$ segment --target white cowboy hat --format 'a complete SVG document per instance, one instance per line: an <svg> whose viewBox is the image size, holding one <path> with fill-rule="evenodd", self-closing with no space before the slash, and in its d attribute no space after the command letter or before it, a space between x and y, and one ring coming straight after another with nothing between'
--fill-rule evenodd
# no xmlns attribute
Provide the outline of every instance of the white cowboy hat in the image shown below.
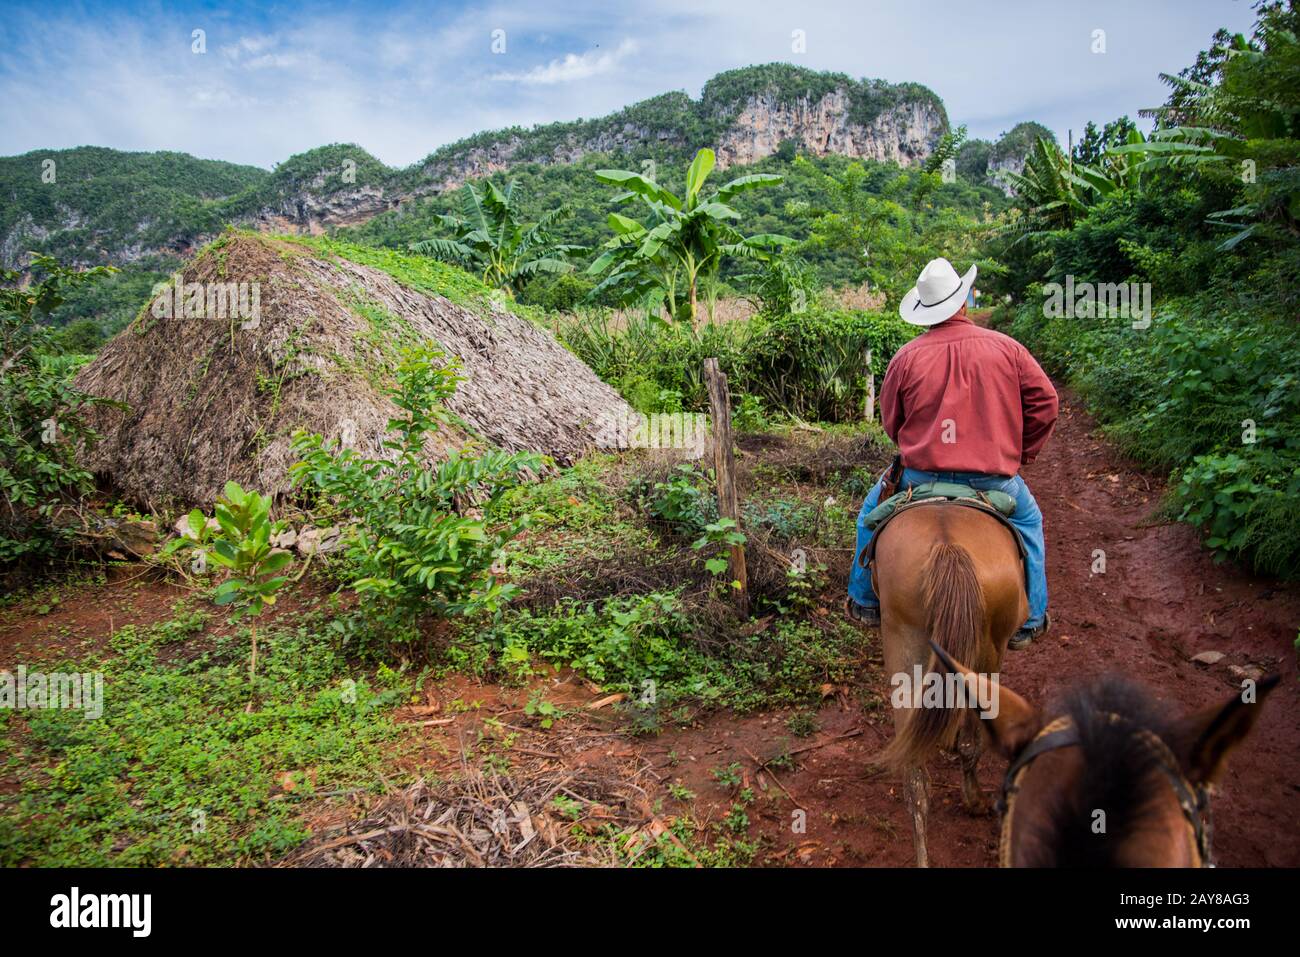
<svg viewBox="0 0 1300 957"><path fill-rule="evenodd" d="M950 262L944 258L938 258L929 262L921 272L915 287L904 296L899 308L900 317L910 323L922 326L932 326L951 318L963 305L976 277L977 267L973 264L964 276L959 276Z"/></svg>

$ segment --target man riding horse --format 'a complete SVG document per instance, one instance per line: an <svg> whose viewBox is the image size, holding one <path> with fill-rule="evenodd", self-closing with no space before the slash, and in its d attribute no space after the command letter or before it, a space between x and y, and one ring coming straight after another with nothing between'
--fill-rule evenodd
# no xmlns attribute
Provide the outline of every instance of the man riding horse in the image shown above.
<svg viewBox="0 0 1300 957"><path fill-rule="evenodd" d="M1016 501L1010 521L1020 533L1024 548L1029 616L1007 646L1022 650L1049 627L1042 514L1018 470L1033 461L1048 439L1058 415L1058 397L1049 379L1028 350L1011 337L973 325L966 312L977 270L974 265L961 277L945 258L930 261L900 306L900 317L927 330L897 351L887 369L880 396L882 426L900 449L894 465L868 493L858 519L856 556L862 556L874 536L865 519L882 500L882 491L903 491L934 482L957 483L979 491L1002 490ZM872 628L880 625L880 605L866 563L854 560L848 586L848 615Z"/></svg>

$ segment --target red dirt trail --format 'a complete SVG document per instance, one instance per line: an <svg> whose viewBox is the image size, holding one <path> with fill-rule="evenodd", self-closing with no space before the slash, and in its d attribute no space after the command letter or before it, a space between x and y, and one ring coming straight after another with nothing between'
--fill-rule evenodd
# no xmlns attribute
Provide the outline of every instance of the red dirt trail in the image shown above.
<svg viewBox="0 0 1300 957"><path fill-rule="evenodd" d="M1232 757L1213 803L1216 857L1220 866L1300 866L1300 699L1294 643L1300 623L1300 589L1256 578L1233 566L1215 565L1191 528L1152 517L1164 488L1161 480L1125 465L1109 445L1094 434L1095 425L1075 396L1060 386L1061 416L1054 435L1036 463L1023 472L1045 515L1052 632L1025 651L1007 653L1003 684L1040 705L1071 683L1115 671L1145 684L1182 714L1228 700L1241 685L1232 667L1283 673L1251 738ZM791 738L776 716L716 716L697 729L662 734L646 752L666 780L679 779L720 817L732 802L712 778L711 769L735 761L747 769L760 799L749 809L755 828L777 845L758 862L772 864L900 866L913 863L911 833L897 781L868 775L869 759L893 733L886 707L864 717L860 704L843 696L838 704L821 708L819 733L805 740ZM935 866L996 866L997 819L969 816L961 809L959 768L947 754L931 762L930 858ZM756 762L809 743L820 745L797 754L795 770L777 771L778 788ZM987 793L995 796L1006 762L986 751L979 778ZM807 810L806 833L792 833L793 801ZM1224 659L1209 667L1189 660L1201 651L1222 651ZM1095 549L1106 552L1106 573L1092 575ZM876 695L888 696L883 674L874 679ZM665 763L663 754L677 754L677 763Z"/></svg>

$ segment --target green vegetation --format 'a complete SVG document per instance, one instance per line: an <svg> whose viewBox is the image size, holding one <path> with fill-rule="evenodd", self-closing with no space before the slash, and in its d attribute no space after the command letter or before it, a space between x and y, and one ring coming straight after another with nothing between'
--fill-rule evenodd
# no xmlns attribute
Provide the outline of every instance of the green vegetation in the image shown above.
<svg viewBox="0 0 1300 957"><path fill-rule="evenodd" d="M429 257L353 243L338 238L287 236L277 238L303 247L327 258L340 258L375 268L387 273L402 284L421 291L446 298L458 304L474 309L486 308L487 301L494 296L494 289L463 270Z"/></svg>
<svg viewBox="0 0 1300 957"><path fill-rule="evenodd" d="M1172 513L1206 530L1206 545L1269 572L1292 575L1300 565L1300 395L1296 388L1300 357L1293 328L1300 296L1289 278L1300 274L1300 42L1300 13L1289 3L1259 6L1260 26L1252 38L1224 36L1189 69L1166 79L1174 90L1165 106L1153 112L1164 125L1148 138L1133 130L1101 154L1096 166L1070 169L1055 146L1039 141L1021 182L1023 215L991 249L1008 269L995 282L1020 302L1000 319L1051 367L1065 374L1081 389L1113 438L1138 459L1172 471ZM1068 276L1075 282L1147 283L1156 301L1149 317L1100 309L1096 317L1082 300L1071 315L1049 315L1043 283L1066 284Z"/></svg>
<svg viewBox="0 0 1300 957"><path fill-rule="evenodd" d="M846 74L813 71L783 63L773 63L732 70L719 74L705 84L700 101L700 112L705 116L722 118L714 122L729 124L751 97L767 96L778 106L789 106L802 99L814 103L827 95L842 91L848 97L850 122L868 127L882 114L905 104L918 104L930 107L941 117L943 125L947 125L948 117L941 99L932 91L920 84L912 83L892 84L874 79L854 80Z"/></svg>
<svg viewBox="0 0 1300 957"><path fill-rule="evenodd" d="M347 556L359 569L352 586L370 601L378 621L396 622L396 628L409 632L420 615L467 616L494 610L515 591L497 580L491 569L506 544L526 525L522 520L490 528L503 494L520 481L523 473L540 469L541 457L535 454L476 449L472 443L451 452L435 468L427 465L426 439L446 424L457 424L442 405L456 390L456 366L442 363L443 355L425 350L409 351L396 371L397 389L393 401L406 415L387 424L397 437L384 442L393 459L367 459L352 449L329 445L320 434L296 434L292 448L302 459L290 470L295 483L320 495L317 505L356 520L349 533ZM457 503L475 500L483 518L467 517Z"/></svg>
<svg viewBox="0 0 1300 957"><path fill-rule="evenodd" d="M0 772L18 783L18 793L0 803L0 866L146 866L268 862L298 845L308 833L298 815L299 805L319 791L376 787L375 749L396 735L390 711L410 690L402 682L372 683L356 668L316 611L302 615L291 626L269 628L264 635L258 710L246 714L248 631L211 638L207 615L181 604L171 620L149 628L127 626L117 630L102 655L78 660L33 661L28 668L103 675L105 706L101 717L91 720L77 710L30 710L20 722L13 709L0 709Z"/></svg>
<svg viewBox="0 0 1300 957"><path fill-rule="evenodd" d="M273 524L270 518L270 499L254 491L245 491L235 482L228 482L215 507L215 516L223 535L213 540L212 560L233 574L213 592L216 605L232 605L235 619L250 614L256 617L275 603L277 593L288 581L287 577L276 574L292 563L292 554L286 550L275 549L270 541L272 535L282 530L282 523ZM193 533L195 526L192 514L188 523ZM256 656L255 634L253 649Z"/></svg>
<svg viewBox="0 0 1300 957"><path fill-rule="evenodd" d="M245 615L260 616L265 609L275 604L277 595L289 580L287 576L278 574L292 563L292 552L271 546L271 536L283 530L283 523L272 523L270 517L271 499L254 491L246 491L233 481L226 483L223 496L217 500L214 511L222 533L212 543L211 557L214 562L232 574L213 591L213 601L219 606L232 605L232 618L237 619ZM257 672L258 638L257 625L255 620L251 626L250 687L255 687ZM192 533L197 529L191 513L189 524ZM248 710L253 706L250 699Z"/></svg>
<svg viewBox="0 0 1300 957"><path fill-rule="evenodd" d="M821 421L860 421L866 396L865 351L872 349L875 374L880 376L894 352L916 332L894 315L823 307L815 301L803 311L790 311L768 318L762 314L748 321L698 327L667 326L653 317L630 317L621 329L600 313L580 315L559 324L559 337L604 380L616 386L641 412L705 411L709 407L701 370L704 358L717 356L734 395L755 397L769 413Z"/></svg>
<svg viewBox="0 0 1300 957"><path fill-rule="evenodd" d="M726 174L733 179L756 175L782 177L779 186L737 194L729 203L752 234L783 234L801 242L797 257L814 272L814 286L858 286L867 281L898 298L904 291L899 249L883 260L880 242L897 236L904 245L923 245L959 259L973 255L976 232L984 222L1009 206L1000 188L961 175L949 184L921 169L901 169L894 164L797 154L786 160L774 155L753 164L730 166ZM563 204L574 214L554 226L556 242L597 250L613 237L608 215L610 191L595 174L609 165L610 156L594 154L568 165L548 166L528 162L490 179L500 186L516 181L520 220L532 223ZM440 229L441 215L459 215L465 206L462 189L439 196L415 200L394 211L381 213L362 225L338 231L340 236L358 244L405 250ZM878 236L871 259L863 260L860 247L848 254L835 233L836 220L820 221L824 214L835 214L847 221L854 215L844 198L844 180L850 180L851 195L859 206L890 204L886 223L877 223L874 209L862 214ZM520 293L520 301L570 310L596 285L589 277L571 275L537 277ZM685 182L689 163L669 153L642 161L642 176L652 160L655 183ZM720 265L716 295L721 298L746 287L740 276L754 272L755 263L742 259ZM601 295L598 300L613 306L615 298Z"/></svg>
<svg viewBox="0 0 1300 957"><path fill-rule="evenodd" d="M260 175L245 190L228 198L220 207L220 214L227 220L263 210L273 212L288 211L286 200L305 194L324 200L343 192L364 188L385 187L391 183L395 172L358 145L349 144L331 144L306 151L276 165L270 174L257 170Z"/></svg>
<svg viewBox="0 0 1300 957"><path fill-rule="evenodd" d="M130 153L99 147L81 147L65 150L38 150L18 156L0 158L0 192L7 200L0 208L0 235L18 228L32 237L17 248L46 254L67 262L97 262L103 251L117 251L135 247L152 250L215 232L226 222L221 201L263 182L269 174L258 168L196 158L180 152ZM43 240L31 234L38 229L51 231Z"/></svg>
<svg viewBox="0 0 1300 957"><path fill-rule="evenodd" d="M624 306L663 302L669 316L694 326L699 318L698 297L702 286L708 298L707 316L712 322L716 292L716 278L726 256L763 261L777 248L793 241L779 234L743 235L727 221L741 218L730 204L733 198L750 190L778 185L782 177L769 174L753 174L736 178L706 196L701 191L716 162L712 149L700 149L687 171L684 192L680 198L645 175L621 170L597 170L597 180L625 189L620 198L638 197L650 212L647 224L612 211L607 222L616 235L602 246L605 251L588 268L589 275L610 274L591 292L594 298L609 289Z"/></svg>
<svg viewBox="0 0 1300 957"><path fill-rule="evenodd" d="M515 676L532 671L525 663L536 659L571 668L608 691L626 693L631 700L629 718L653 729L666 715L688 719L694 708L727 706L739 711L814 701L822 681L847 679L854 667L858 632L843 622L826 629L795 618L782 619L761 636L733 638L718 654L703 651L711 637L675 592L653 592L595 602L564 600L544 612L518 611L507 613L499 624L465 637L483 644L502 662L516 661Z"/></svg>
<svg viewBox="0 0 1300 957"><path fill-rule="evenodd" d="M941 99L929 89L914 83L890 84L880 80L854 80L845 74L814 71L788 64L774 63L727 71L706 82L699 100L692 100L685 92L670 92L630 106L605 117L480 133L439 149L404 173L406 185L419 173L447 170L462 162L475 151L512 141L514 162L553 162L557 154L584 144L599 143L633 131L639 141L624 145L624 155L635 161L647 159L680 161L683 165L702 147L716 145L752 96L767 96L777 105L789 105L802 98L814 102L837 90L848 95L851 121L868 126L884 112L913 102L932 106L945 126L948 120Z"/></svg>
<svg viewBox="0 0 1300 957"><path fill-rule="evenodd" d="M431 238L412 244L411 250L464 266L478 274L485 285L506 290L513 296L530 280L540 274L562 274L572 271L573 265L567 258L581 251L581 247L555 243L551 230L555 224L572 215L569 207L561 205L547 213L537 223L525 224L518 219L515 181L511 182L502 190L489 180L480 189L471 183L462 189L465 206L464 217L445 215L439 217L440 224L454 231L454 239Z"/></svg>
<svg viewBox="0 0 1300 957"><path fill-rule="evenodd" d="M76 444L95 438L83 422L83 412L89 405L104 404L72 387L71 378L84 358L62 355L49 326L41 321L58 308L70 293L112 272L108 266L79 272L62 267L52 258L41 255L32 261L33 282L23 289L17 272L0 271L0 494L0 567L19 559L45 558L65 534L54 519L57 511L90 490L93 477L75 462Z"/></svg>
<svg viewBox="0 0 1300 957"><path fill-rule="evenodd" d="M1051 143L1055 142L1054 134L1041 124L1034 122L1021 122L1005 133L995 143L979 139L965 140L956 152L956 173L964 180L981 185L1000 184L1004 168L1025 158L1038 140L1044 139Z"/></svg>

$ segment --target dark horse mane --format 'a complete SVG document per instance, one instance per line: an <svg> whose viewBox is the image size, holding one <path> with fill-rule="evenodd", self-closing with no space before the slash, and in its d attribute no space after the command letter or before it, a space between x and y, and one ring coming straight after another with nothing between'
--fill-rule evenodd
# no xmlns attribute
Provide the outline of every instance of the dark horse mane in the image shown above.
<svg viewBox="0 0 1300 957"><path fill-rule="evenodd" d="M1069 716L1078 732L1084 767L1081 787L1064 796L1049 809L1037 844L1050 859L1038 863L1050 867L1115 867L1118 850L1149 814L1151 805L1165 781L1157 754L1132 734L1137 729L1149 729L1167 743L1172 742L1173 719L1168 709L1153 700L1151 691L1120 676L1108 676L1067 692L1047 714ZM1093 833L1093 811L1105 810L1105 834ZM1119 723L1108 719L1111 714L1123 716Z"/></svg>

